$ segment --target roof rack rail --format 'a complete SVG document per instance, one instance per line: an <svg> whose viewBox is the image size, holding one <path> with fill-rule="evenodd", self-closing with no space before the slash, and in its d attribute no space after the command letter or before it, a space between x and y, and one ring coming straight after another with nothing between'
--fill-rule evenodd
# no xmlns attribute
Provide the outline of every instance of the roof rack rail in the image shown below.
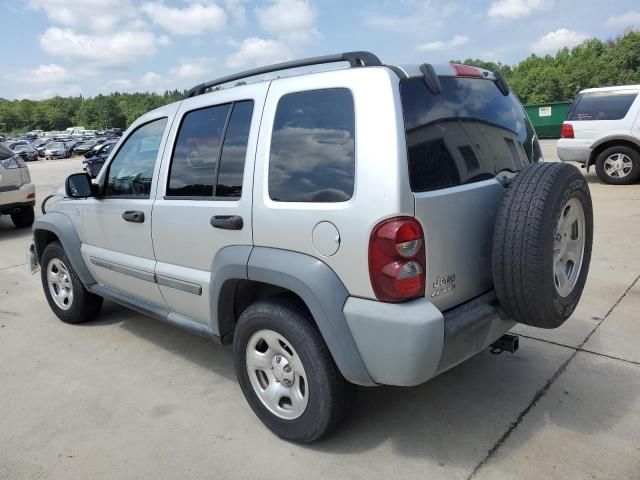
<svg viewBox="0 0 640 480"><path fill-rule="evenodd" d="M276 64L245 71L219 78L211 81L200 84L187 91L184 98L188 98L203 94L210 88L237 80L263 74L295 68L317 65L341 62L348 62L352 68L356 67L371 66L381 66L383 65L377 56L372 53L365 51L357 51L330 55L314 57L286 62Z"/></svg>

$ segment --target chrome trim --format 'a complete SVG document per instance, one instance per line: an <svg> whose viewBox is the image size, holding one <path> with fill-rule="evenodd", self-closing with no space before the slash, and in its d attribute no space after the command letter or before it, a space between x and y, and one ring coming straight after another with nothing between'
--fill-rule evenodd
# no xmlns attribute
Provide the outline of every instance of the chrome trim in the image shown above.
<svg viewBox="0 0 640 480"><path fill-rule="evenodd" d="M141 270L118 264L113 263L100 259L94 257L90 257L90 262L95 265L99 267L107 269L115 272L127 275L146 281L153 283L157 283L156 282L155 274Z"/></svg>
<svg viewBox="0 0 640 480"><path fill-rule="evenodd" d="M193 283L173 278L159 275L156 275L156 282L160 285L179 290L196 295L202 295L202 288L200 285Z"/></svg>

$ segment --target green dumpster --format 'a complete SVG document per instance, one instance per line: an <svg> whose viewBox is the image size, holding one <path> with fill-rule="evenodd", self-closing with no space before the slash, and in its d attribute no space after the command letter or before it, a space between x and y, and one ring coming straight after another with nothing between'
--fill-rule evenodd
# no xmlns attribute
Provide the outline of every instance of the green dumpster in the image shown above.
<svg viewBox="0 0 640 480"><path fill-rule="evenodd" d="M551 139L560 138L562 124L564 120L572 102L558 102L544 103L525 105L524 107L539 138L544 138Z"/></svg>

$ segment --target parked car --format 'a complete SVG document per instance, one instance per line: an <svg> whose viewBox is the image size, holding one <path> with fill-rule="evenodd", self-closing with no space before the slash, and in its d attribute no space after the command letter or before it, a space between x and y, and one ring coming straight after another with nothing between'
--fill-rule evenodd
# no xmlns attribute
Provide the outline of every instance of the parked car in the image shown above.
<svg viewBox="0 0 640 480"><path fill-rule="evenodd" d="M111 151L115 146L118 142L115 140L109 140L100 145L94 156L87 159L83 160L84 167L84 171L88 173L92 178L96 178L102 167L106 161Z"/></svg>
<svg viewBox="0 0 640 480"><path fill-rule="evenodd" d="M336 427L348 412L355 385L419 385L490 346L515 352L517 340L505 333L519 322L539 328L557 328L573 313L587 279L592 245L592 208L587 181L574 165L542 161L538 140L523 108L500 73L463 65L387 66L369 52L354 52L287 63L233 75L196 86L181 101L155 109L136 120L111 153L94 184L83 172L66 178L66 196L36 221L29 263L41 265L43 291L52 310L63 322L78 323L94 319L106 298L232 346L236 375L249 405L266 426L282 438L299 442L315 441ZM255 75L332 62L346 62L351 67L258 82L205 93L208 89Z"/></svg>
<svg viewBox="0 0 640 480"><path fill-rule="evenodd" d="M45 152L45 158L48 160L58 158L67 158L70 156L67 146L64 142L60 141L51 142L46 145Z"/></svg>
<svg viewBox="0 0 640 480"><path fill-rule="evenodd" d="M21 157L4 145L0 143L0 216L9 214L16 228L24 228L31 227L34 221L35 188L31 180L30 174L27 166Z"/></svg>
<svg viewBox="0 0 640 480"><path fill-rule="evenodd" d="M588 169L595 164L597 176L605 183L620 185L627 185L637 182L640 178L640 96L640 85L629 85L612 87L594 88L583 90L576 96L563 125L561 137L557 145L558 156L563 161L581 162Z"/></svg>
<svg viewBox="0 0 640 480"><path fill-rule="evenodd" d="M23 160L28 161L34 161L38 160L38 154L36 150L32 146L28 144L17 144L12 150L20 156Z"/></svg>
<svg viewBox="0 0 640 480"><path fill-rule="evenodd" d="M83 155L88 152L92 150L96 144L96 140L86 140L81 142L74 147L73 152L77 155Z"/></svg>
<svg viewBox="0 0 640 480"><path fill-rule="evenodd" d="M12 150L19 145L28 145L29 143L25 140L10 140L6 142L5 141L5 145Z"/></svg>

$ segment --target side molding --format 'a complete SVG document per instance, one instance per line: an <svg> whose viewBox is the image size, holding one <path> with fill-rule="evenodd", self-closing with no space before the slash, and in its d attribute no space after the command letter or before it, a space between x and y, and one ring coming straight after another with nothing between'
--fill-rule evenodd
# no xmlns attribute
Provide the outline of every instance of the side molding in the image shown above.
<svg viewBox="0 0 640 480"><path fill-rule="evenodd" d="M300 253L264 247L254 247L249 259L248 268L248 279L278 286L296 293L307 305L339 369L345 378L353 383L366 386L374 386L375 382L371 378L364 364L343 313L343 308L348 297L348 292L339 278L332 269L319 259Z"/></svg>
<svg viewBox="0 0 640 480"><path fill-rule="evenodd" d="M40 260L45 247L42 243L42 237L38 236L38 231L44 231L54 233L60 241L73 268L85 286L97 283L88 269L82 257L80 249L82 244L72 221L63 213L54 211L37 218L34 223L33 228L36 245L36 251Z"/></svg>

